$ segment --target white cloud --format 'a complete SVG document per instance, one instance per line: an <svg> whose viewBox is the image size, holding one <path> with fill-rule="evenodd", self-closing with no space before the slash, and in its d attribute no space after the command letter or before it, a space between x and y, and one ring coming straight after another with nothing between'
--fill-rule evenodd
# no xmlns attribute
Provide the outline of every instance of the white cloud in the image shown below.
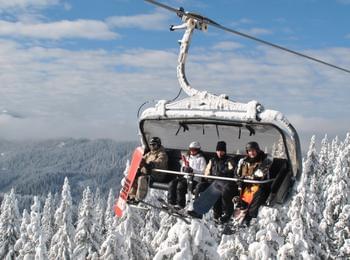
<svg viewBox="0 0 350 260"><path fill-rule="evenodd" d="M335 0L339 3L344 4L350 4L350 0Z"/></svg>
<svg viewBox="0 0 350 260"><path fill-rule="evenodd" d="M269 30L264 28L251 28L249 29L240 29L240 31L250 35L256 36L267 35L273 34L271 33L273 32Z"/></svg>
<svg viewBox="0 0 350 260"><path fill-rule="evenodd" d="M213 48L217 50L233 50L237 49L242 48L242 45L236 42L230 41L222 41L224 42L220 42L214 45Z"/></svg>
<svg viewBox="0 0 350 260"><path fill-rule="evenodd" d="M103 50L89 50L81 51L56 48L26 47L12 41L0 40L0 101L1 107L25 115L25 119L2 118L0 130L0 137L13 136L20 138L33 136L42 138L60 136L91 137L136 138L136 115L139 105L148 100L157 99L171 99L176 95L179 88L176 77L177 49L166 51L157 51L145 49L132 49L110 52ZM350 109L348 83L348 76L341 73L289 55L263 48L244 53L244 49L237 53L223 52L219 49L208 48L199 54L194 51L189 57L189 61L186 67L190 83L196 88L218 94L226 93L234 100L245 102L254 99L259 100L266 108L278 110L288 115L289 119L301 133L310 134L318 131L332 133L350 128L344 119ZM350 49L333 49L313 52L313 56L333 57L331 61L349 66Z"/></svg>
<svg viewBox="0 0 350 260"><path fill-rule="evenodd" d="M47 23L35 23L31 24L19 22L0 21L0 36L19 37L23 37L43 39L52 39L56 40L64 38L74 38L97 39L101 40L114 39L118 37L118 34L109 30L108 26L104 22L93 20L79 20L71 21L66 20L62 21Z"/></svg>
<svg viewBox="0 0 350 260"><path fill-rule="evenodd" d="M344 136L345 138L346 133L350 133L350 122L344 118L333 118L311 117L305 117L300 114L296 115L288 115L289 120L297 130L299 134L301 141L303 151L307 151L310 141L311 136L315 134L319 141L327 134L327 135L330 140L336 136L340 137L342 140Z"/></svg>
<svg viewBox="0 0 350 260"><path fill-rule="evenodd" d="M43 8L51 5L55 5L59 3L61 1L59 0L0 0L0 9L1 9L5 10L9 8L12 9L17 9L15 8L24 9L30 7L39 7Z"/></svg>
<svg viewBox="0 0 350 260"><path fill-rule="evenodd" d="M300 131L305 133L314 134L325 135L323 134L338 135L350 131L350 122L343 118L333 118L311 117L305 117L299 114L300 115L289 115L288 118L291 123Z"/></svg>
<svg viewBox="0 0 350 260"><path fill-rule="evenodd" d="M119 28L138 28L146 30L161 30L165 28L170 16L170 15L162 12L158 12L158 13L147 14L143 14L131 16L115 16L107 18L106 21L107 22L109 26Z"/></svg>

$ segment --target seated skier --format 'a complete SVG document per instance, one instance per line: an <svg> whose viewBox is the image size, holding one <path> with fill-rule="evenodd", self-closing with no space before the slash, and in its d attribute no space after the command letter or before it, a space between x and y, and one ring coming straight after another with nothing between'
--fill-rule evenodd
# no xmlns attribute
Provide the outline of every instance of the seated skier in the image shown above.
<svg viewBox="0 0 350 260"><path fill-rule="evenodd" d="M192 190L197 184L201 179L198 177L190 178L185 178L182 176L176 178L169 183L168 194L168 204L173 205L180 209L184 208L186 205L186 194L189 187L191 193ZM188 173L199 174L203 174L206 166L206 161L202 151L201 150L201 146L199 142L195 141L190 143L189 148L187 155L183 157L182 162L182 171Z"/></svg>
<svg viewBox="0 0 350 260"><path fill-rule="evenodd" d="M228 222L233 213L233 204L232 199L239 194L236 182L220 180L215 180L211 182L207 181L201 182L197 187L200 196L194 200L193 206L193 210L187 212L188 214L194 217L200 218L213 207L214 215L214 219L218 220L222 223ZM234 177L234 172L236 168L236 165L233 159L226 154L226 143L223 141L218 141L216 148L216 155L209 162L205 170L205 175L210 175L222 177Z"/></svg>
<svg viewBox="0 0 350 260"><path fill-rule="evenodd" d="M150 151L143 155L135 181L129 195L129 202L134 200L138 201L143 199L146 197L148 189L148 185L150 181L165 182L167 177L166 175L157 173L151 173L151 170L155 168L160 169L167 169L168 161L168 157L163 146L161 144L161 139L157 137L152 137L149 142Z"/></svg>
<svg viewBox="0 0 350 260"><path fill-rule="evenodd" d="M272 157L260 150L258 143L253 141L246 144L246 156L238 162L237 171L237 176L247 179L264 180L269 178L269 170L272 164ZM242 208L246 208L247 212L245 218L246 224L249 225L251 219L257 217L259 207L263 204L266 199L267 195L267 186L263 184L262 185L254 184L244 183L241 188L241 201L239 201L235 198L236 202L242 206Z"/></svg>

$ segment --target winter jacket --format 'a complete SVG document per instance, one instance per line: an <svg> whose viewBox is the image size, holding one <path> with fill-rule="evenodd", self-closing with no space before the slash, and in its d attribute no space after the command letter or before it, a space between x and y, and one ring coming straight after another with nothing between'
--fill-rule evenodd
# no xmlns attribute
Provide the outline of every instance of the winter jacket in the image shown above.
<svg viewBox="0 0 350 260"><path fill-rule="evenodd" d="M216 154L215 157L211 159L210 160L206 168L204 173L206 176L210 175L224 177L232 177L234 176L235 164L232 158L226 155L222 158L218 158Z"/></svg>
<svg viewBox="0 0 350 260"><path fill-rule="evenodd" d="M168 165L168 157L163 146L162 145L159 149L152 151L150 151L143 156L143 160L145 164L148 164L152 166L151 168L163 169L167 169ZM142 167L141 170L142 173L146 174L148 172L147 171L146 167Z"/></svg>
<svg viewBox="0 0 350 260"><path fill-rule="evenodd" d="M261 180L268 179L269 177L269 170L271 166L272 162L272 158L270 155L263 153L265 152L260 151L256 158L252 159L247 156L243 158L238 162L237 173L238 176L245 178Z"/></svg>
<svg viewBox="0 0 350 260"><path fill-rule="evenodd" d="M206 161L206 159L204 157L201 153L197 153L196 155L190 155L186 156L186 161L188 161L189 165L193 170L193 173L196 174L203 174L207 164ZM194 180L198 182L200 181L200 179L199 177L195 177ZM183 167L186 166L184 161L183 160L182 165Z"/></svg>

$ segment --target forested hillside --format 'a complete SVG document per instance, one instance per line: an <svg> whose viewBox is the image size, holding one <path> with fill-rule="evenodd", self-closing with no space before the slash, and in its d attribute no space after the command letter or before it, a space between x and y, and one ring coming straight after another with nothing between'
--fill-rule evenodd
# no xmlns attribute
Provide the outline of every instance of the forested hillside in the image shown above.
<svg viewBox="0 0 350 260"><path fill-rule="evenodd" d="M95 190L98 186L102 194L107 195L109 188L118 189L127 160L136 143L126 142L116 142L112 140L64 139L35 142L12 142L0 140L0 192L7 192L12 188L16 189L16 194L21 194L25 202L34 195L45 196L50 192L53 194L60 191L65 177L69 178L71 184L73 201L79 200L83 190L88 186ZM28 209L30 204L25 203Z"/></svg>

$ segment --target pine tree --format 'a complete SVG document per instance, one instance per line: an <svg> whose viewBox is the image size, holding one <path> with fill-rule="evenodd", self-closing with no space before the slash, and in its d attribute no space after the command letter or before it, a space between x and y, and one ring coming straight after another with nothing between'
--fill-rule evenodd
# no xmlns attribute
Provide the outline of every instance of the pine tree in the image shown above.
<svg viewBox="0 0 350 260"><path fill-rule="evenodd" d="M111 224L111 228L108 230L107 235L105 240L102 244L99 254L101 259L109 260L120 259L128 259L125 248L124 237L117 231L116 227L118 222L116 218L113 218L113 223Z"/></svg>
<svg viewBox="0 0 350 260"><path fill-rule="evenodd" d="M348 194L349 186L347 182L349 169L349 164L348 160L349 154L349 150L342 151L337 159L335 168L333 174L329 177L331 177L331 182L327 190L326 207L323 213L324 218L328 225L332 225L334 221L339 215L341 211L343 206L348 202L347 194Z"/></svg>
<svg viewBox="0 0 350 260"><path fill-rule="evenodd" d="M332 240L336 237L337 231L335 224L338 220L345 206L350 203L349 196L350 196L349 177L349 163L350 151L347 147L345 150L339 152L339 156L336 160L336 165L333 173L331 177L331 184L327 187L325 208L323 212L323 219L321 220L320 227L323 232L328 235L329 239ZM336 244L330 243L332 255L338 255L338 247Z"/></svg>
<svg viewBox="0 0 350 260"><path fill-rule="evenodd" d="M104 220L104 203L101 197L100 191L97 187L95 196L93 201L94 201L95 208L94 206L94 212L95 212L93 216L94 218L93 222L92 233L94 234L97 244L100 246L103 240Z"/></svg>
<svg viewBox="0 0 350 260"><path fill-rule="evenodd" d="M114 219L114 200L115 202L113 191L111 188L109 191L107 202L106 210L104 216L104 228L103 233L104 235L108 233L108 230L111 230L113 225Z"/></svg>
<svg viewBox="0 0 350 260"><path fill-rule="evenodd" d="M98 238L95 236L93 228L95 219L95 212L93 206L93 199L92 194L88 186L84 191L83 198L81 202L78 222L74 241L76 245L73 252L73 259L86 259L91 253L98 252L99 248Z"/></svg>
<svg viewBox="0 0 350 260"><path fill-rule="evenodd" d="M335 245L336 244L339 249L338 251L337 249L337 257L342 258L350 258L350 208L350 204L346 204L343 208L338 220L336 224L335 223L334 232L336 241Z"/></svg>
<svg viewBox="0 0 350 260"><path fill-rule="evenodd" d="M73 241L69 235L69 229L65 223L61 226L53 237L51 243L49 255L50 260L51 259L57 259L68 260L73 259L72 256Z"/></svg>
<svg viewBox="0 0 350 260"><path fill-rule="evenodd" d="M41 222L42 223L42 227L43 239L44 239L47 246L49 246L51 242L51 239L53 235L53 202L51 193L49 193L45 201Z"/></svg>
<svg viewBox="0 0 350 260"><path fill-rule="evenodd" d="M73 238L74 234L74 228L72 222L72 211L73 209L69 183L67 178L65 178L64 183L62 190L61 201L59 208L55 211L55 220L56 232L51 241L50 252L49 251L50 258L71 259L72 253L74 246Z"/></svg>
<svg viewBox="0 0 350 260"><path fill-rule="evenodd" d="M23 259L23 258L26 253L24 250L24 246L27 242L28 241L28 237L27 228L30 223L30 216L25 208L23 211L22 218L22 220L20 228L20 237L16 242L15 247L14 247L16 252L17 258L18 260Z"/></svg>
<svg viewBox="0 0 350 260"><path fill-rule="evenodd" d="M41 216L40 215L40 203L37 197L35 195L33 203L31 207L30 219L30 223L27 227L27 231L28 239L26 243L23 248L24 254L24 258L22 259L34 259L35 257L35 250L36 248L39 244L39 239L41 235L40 220Z"/></svg>
<svg viewBox="0 0 350 260"><path fill-rule="evenodd" d="M56 210L55 215L55 223L56 227L60 227L66 224L70 237L74 237L74 228L72 218L73 211L73 206L69 183L67 176L64 181L64 184L62 190L61 198L61 202L59 208Z"/></svg>
<svg viewBox="0 0 350 260"><path fill-rule="evenodd" d="M278 258L283 259L287 259L288 257L297 258L314 258L317 254L315 254L315 250L318 246L309 239L310 232L309 228L312 217L310 214L308 207L310 192L309 188L310 186L310 180L318 169L318 160L315 145L315 136L312 136L306 160L303 165L303 174L297 188L297 193L294 197L289 208L288 213L289 221L283 231L286 238L285 243L278 251Z"/></svg>
<svg viewBox="0 0 350 260"><path fill-rule="evenodd" d="M207 226L199 221L193 221L191 225L187 225L183 224L179 219L174 226L173 225L169 231L168 236L160 245L154 258L155 259L162 259L166 258L177 259L219 259L219 255L216 250L217 244L210 234Z"/></svg>
<svg viewBox="0 0 350 260"><path fill-rule="evenodd" d="M19 237L19 222L20 218L16 199L14 189L12 189L9 195L5 196L1 206L2 211L0 217L0 259L8 258L9 259L13 259L15 255L15 251L14 246Z"/></svg>
<svg viewBox="0 0 350 260"><path fill-rule="evenodd" d="M35 260L49 260L46 246L46 244L45 240L42 235L39 238L39 242L35 250Z"/></svg>
<svg viewBox="0 0 350 260"><path fill-rule="evenodd" d="M262 208L259 213L259 230L256 234L255 238L256 242L250 243L249 248L249 256L255 259L275 259L277 255L278 250L284 243L284 239L282 235L282 229L280 224L279 215L279 210L272 208Z"/></svg>

